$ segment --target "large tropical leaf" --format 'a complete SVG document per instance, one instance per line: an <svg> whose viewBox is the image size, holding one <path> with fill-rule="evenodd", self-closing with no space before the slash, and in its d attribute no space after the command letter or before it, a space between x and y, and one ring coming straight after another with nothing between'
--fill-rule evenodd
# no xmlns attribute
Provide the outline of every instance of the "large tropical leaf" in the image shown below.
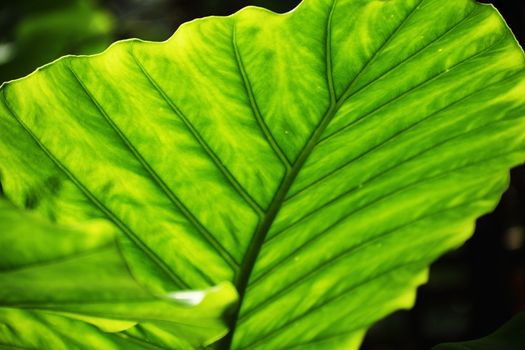
<svg viewBox="0 0 525 350"><path fill-rule="evenodd" d="M0 344L53 350L62 349L79 349L140 348L130 335L137 328L147 326L170 330L169 346L173 348L188 349L205 345L223 336L227 330L223 317L228 308L235 302L235 290L226 283L208 290L179 292L162 295L153 295L135 281L123 260L116 242L100 222L84 223L81 230L56 226L14 208L4 200L0 199L0 244L2 251L0 258Z"/></svg>
<svg viewBox="0 0 525 350"><path fill-rule="evenodd" d="M182 26L170 40L159 44L125 40L98 57L66 57L26 78L3 87L0 108L0 167L5 193L16 205L30 207L62 224L92 219L106 221L121 238L125 255L134 274L154 291L207 287L226 280L234 282L242 298L238 315L231 320L232 332L219 346L234 349L356 349L367 327L396 308L412 306L416 286L425 281L428 264L445 251L461 244L471 235L476 217L491 210L507 185L509 168L525 160L525 62L522 50L495 9L469 0L306 0L292 12L280 15L253 6L229 17L199 19ZM138 337L152 337L146 329Z"/></svg>

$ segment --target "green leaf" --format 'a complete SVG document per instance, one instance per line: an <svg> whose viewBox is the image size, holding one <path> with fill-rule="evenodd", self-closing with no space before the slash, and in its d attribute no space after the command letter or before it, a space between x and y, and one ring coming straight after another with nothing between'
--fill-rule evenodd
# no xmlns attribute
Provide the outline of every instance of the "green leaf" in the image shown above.
<svg viewBox="0 0 525 350"><path fill-rule="evenodd" d="M207 18L184 24L168 42L123 41L97 57L65 57L26 78L3 86L0 107L0 167L5 194L19 206L27 206L63 224L94 219L105 221L119 237L130 268L140 281L155 291L203 288L225 281L233 281L242 298L238 316L231 319L232 335L224 339L219 347L237 349L356 349L367 327L394 310L412 306L416 287L426 280L427 266L440 254L463 243L472 234L475 218L492 210L508 183L508 170L525 160L525 58L511 33L495 8L468 0L306 0L292 12L280 15L252 6L232 16ZM138 337L152 337L146 329Z"/></svg>
<svg viewBox="0 0 525 350"><path fill-rule="evenodd" d="M111 350L128 349L132 350L149 349L131 338L127 338L119 333L104 333L92 325L69 318L43 312L38 312L27 310L0 307L0 349L14 350L19 349L48 349L52 350L81 349L104 349Z"/></svg>
<svg viewBox="0 0 525 350"><path fill-rule="evenodd" d="M172 348L186 349L208 344L223 336L227 329L223 320L224 313L235 301L235 289L226 283L205 291L176 292L163 295L154 295L138 284L128 270L113 236L106 231L104 222L91 222L82 224L82 229L58 227L14 208L4 200L0 199L0 245L2 249L0 260L0 343L51 349L65 349L78 348L79 344L72 346L69 341L84 343L83 349L102 349L98 342L112 343L114 348L130 336L124 334L112 335L104 334L100 331L115 333L123 331L134 332L133 327L155 327L161 329L171 328L170 344ZM58 315L87 322L100 329L79 322L65 320ZM93 342L82 340L84 332L94 338ZM45 331L46 326L56 324L56 329ZM49 332L56 341L47 341Z"/></svg>
<svg viewBox="0 0 525 350"><path fill-rule="evenodd" d="M432 350L492 350L496 349L509 350L518 350L522 349L525 343L525 334L523 331L525 328L525 313L519 313L493 333L483 338L470 341L455 343L449 343L441 344L432 348Z"/></svg>

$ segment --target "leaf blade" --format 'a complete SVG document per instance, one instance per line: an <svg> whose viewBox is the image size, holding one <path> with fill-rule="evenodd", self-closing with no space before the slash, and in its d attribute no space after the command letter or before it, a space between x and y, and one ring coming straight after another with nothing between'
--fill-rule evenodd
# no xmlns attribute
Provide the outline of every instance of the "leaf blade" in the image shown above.
<svg viewBox="0 0 525 350"><path fill-rule="evenodd" d="M133 270L159 290L172 283L160 272L150 277L140 257L147 256L182 285L201 288L226 279L235 282L243 299L232 348L306 348L323 343L335 347L346 336L353 345L368 325L398 307L410 307L415 287L423 281L424 265L469 237L475 218L491 210L507 184L507 170L525 159L523 129L524 58L521 50L495 9L467 1L317 1L306 1L291 13L278 15L252 7L230 17L198 20L183 26L168 42L157 44L131 41L115 45L108 54L89 58L67 58L42 72L30 83L52 92L57 115L47 119L61 125L62 136L33 117L45 115L47 101L33 93L31 107L21 99L23 84L4 87L9 100L37 132L34 139L45 140L60 160L70 163L81 185L96 193L97 200L111 209L145 247L126 250ZM368 290L378 291L376 312L349 308L348 291L363 302ZM383 279L392 285L392 294L381 291L373 277L392 269ZM30 186L19 183L6 186L10 196L22 196ZM338 311L338 316L322 318L326 310ZM65 103L70 95L79 98L79 104ZM300 342L293 336L311 330ZM62 202L63 193L46 199ZM367 276L373 280L354 291ZM76 145L63 151L60 144ZM52 206L53 215L61 215L61 211ZM434 27L423 25L431 17ZM70 65L76 77L66 74ZM318 296L304 302L304 295ZM354 324L340 320L343 314ZM85 93L77 91L80 81ZM74 115L79 106L83 116ZM402 268L413 263L417 269Z"/></svg>

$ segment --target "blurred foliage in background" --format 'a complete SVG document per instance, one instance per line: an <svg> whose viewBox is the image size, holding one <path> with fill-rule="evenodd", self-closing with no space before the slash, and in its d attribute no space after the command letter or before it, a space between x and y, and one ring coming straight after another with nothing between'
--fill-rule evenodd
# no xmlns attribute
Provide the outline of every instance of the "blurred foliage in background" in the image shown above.
<svg viewBox="0 0 525 350"><path fill-rule="evenodd" d="M114 40L116 23L114 15L109 11L100 7L92 0L19 0L15 1L3 1L0 13L0 81L5 81L25 76L36 68L66 54L90 54L100 52Z"/></svg>
<svg viewBox="0 0 525 350"><path fill-rule="evenodd" d="M397 312L374 327L367 336L362 350L416 350L427 349L440 342L462 340L484 337L525 307L525 166L513 171L510 187L494 213L479 220L476 235L463 248L444 257L431 268L430 284L421 288L414 310ZM298 4L299 0L72 0L0 0L0 82L23 77L38 67L66 54L90 54L103 51L113 41L134 37L157 41L167 39L182 22L210 15L228 15L247 5L258 5L279 12L289 11ZM494 5L500 10L523 46L525 37L525 0L493 0Z"/></svg>
<svg viewBox="0 0 525 350"><path fill-rule="evenodd" d="M109 0L102 1L92 0L1 0L0 11L0 83L25 76L37 68L66 54L91 54L101 52L113 42L117 40L136 37L141 39L158 41L167 39L181 23L199 17L211 15L228 15L247 5L260 5L278 12L288 11L297 4L300 0L256 0L252 1L196 0Z"/></svg>

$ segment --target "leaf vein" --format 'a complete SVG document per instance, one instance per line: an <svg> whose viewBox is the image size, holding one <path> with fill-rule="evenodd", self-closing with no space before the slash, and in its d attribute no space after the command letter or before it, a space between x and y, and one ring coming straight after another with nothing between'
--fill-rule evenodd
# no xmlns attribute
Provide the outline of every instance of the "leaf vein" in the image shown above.
<svg viewBox="0 0 525 350"><path fill-rule="evenodd" d="M410 89L380 105L371 111L360 117L345 127L345 128L349 128L363 121L365 118L378 112L384 108L415 92L420 88L453 71L453 69L479 56L484 54L492 49L500 43L500 41L496 41L495 43L467 58L458 62L441 72L427 80L410 88ZM286 199L288 201L311 187L317 184L326 178L332 175L354 161L353 159L342 164L316 180L302 188ZM479 93L480 90L476 91ZM483 91L486 87L482 89Z"/></svg>
<svg viewBox="0 0 525 350"><path fill-rule="evenodd" d="M159 258L157 254L152 250L120 219L108 208L88 189L84 186L64 164L42 143L23 121L19 118L10 105L5 94L6 88L2 89L2 96L6 107L12 117L25 131L34 141L37 145L47 156L76 186L93 204L129 238L149 257L151 261L164 271L179 288L184 289L188 289L189 285L185 282L166 265L163 260Z"/></svg>
<svg viewBox="0 0 525 350"><path fill-rule="evenodd" d="M210 159L230 184L243 199L255 212L260 218L264 215L264 211L251 195L246 190L239 182L222 162L190 121L178 107L168 96L164 90L160 86L153 78L133 52L133 50L130 50L130 55L142 73L171 109L178 118L182 121L193 137L202 148Z"/></svg>
<svg viewBox="0 0 525 350"><path fill-rule="evenodd" d="M438 41L446 35L450 33L456 29L468 19L473 18L472 13L475 11L473 10L466 16L449 28L443 33L406 58L401 62L380 75L369 82L362 87L358 89L344 99L347 100L351 98L360 92L371 86L372 84L390 74L401 66L420 54L433 44ZM318 142L321 143L335 135L341 132L345 129L351 125L347 125L323 137Z"/></svg>
<svg viewBox="0 0 525 350"><path fill-rule="evenodd" d="M366 239L316 266L305 274L296 279L277 291L277 293L267 298L262 302L254 306L246 312L240 320L244 322L260 311L266 306L282 296L291 292L293 287L296 287L318 272L336 263L338 260L358 251L358 250L397 232L399 230L412 225L418 222L454 209L459 209L467 204L463 204L455 206L421 216L413 220L377 235ZM366 205L344 216L329 227L310 239L272 266L272 270L291 258L304 248L314 241L320 239L331 229L337 226L349 218L357 212L367 208L370 205ZM441 174L431 178L425 179L425 181L431 180L444 175ZM473 164L455 169L455 171L472 166ZM390 195L395 194L409 187L407 187L389 194ZM383 198L368 204L375 204L380 200L385 198ZM262 279L262 277L258 281L259 284ZM255 284L250 285L251 289ZM481 164L484 162L476 162Z"/></svg>
<svg viewBox="0 0 525 350"><path fill-rule="evenodd" d="M259 344L283 329L298 321L311 315L314 311L318 310L339 299L342 298L349 293L372 282L377 279L384 277L400 269L412 266L417 266L421 264L423 260L415 260L417 261L412 261L401 264L380 272L371 276L344 290L340 293L316 305L300 315L290 319L283 324L262 336L258 337L256 340L241 347L239 350L244 350L252 348L258 344Z"/></svg>
<svg viewBox="0 0 525 350"><path fill-rule="evenodd" d="M290 160L288 158L281 148L271 132L262 115L259 108L247 73L240 53L236 37L236 27L234 23L233 28L232 39L236 62L239 72L242 78L244 89L249 100L250 106L257 122L257 124L265 137L266 140L285 168L285 172L289 173L291 166Z"/></svg>
<svg viewBox="0 0 525 350"><path fill-rule="evenodd" d="M231 331L222 343L228 349L236 329L235 321L238 317L250 276L257 258L264 243L267 234L284 201L289 190L304 164L324 131L333 118L344 101L331 99L331 103L329 107L310 136L299 154L290 171L283 179L271 203L264 219L257 228L253 236L244 259L241 265L241 271L235 283L239 292L239 305L233 318L232 317ZM378 49L374 55L375 57L398 31L423 0L421 0L409 15L402 20L394 32L385 41ZM332 78L327 76L330 91L335 91ZM327 30L324 36L325 42L330 39L330 30ZM360 73L349 83L348 88L344 91L348 91L360 74ZM330 14L327 19L327 28L331 23ZM331 59L327 58L326 63L331 65ZM334 8L337 0L333 0L332 5ZM326 72L331 72L331 68L327 67ZM329 44L324 45L327 49ZM325 55L331 54L327 51Z"/></svg>
<svg viewBox="0 0 525 350"><path fill-rule="evenodd" d="M74 78L85 94L93 104L99 113L104 118L107 123L117 134L135 158L141 165L150 177L169 199L172 203L182 214L208 244L217 251L228 265L235 270L238 266L238 262L235 259L209 231L193 214L152 167L149 163L119 127L110 117L104 109L95 98L80 79L72 67L68 65L68 68ZM213 282L207 275L207 282L213 284Z"/></svg>
<svg viewBox="0 0 525 350"><path fill-rule="evenodd" d="M414 123L398 131L380 143L360 154L354 157L350 160L339 166L326 175L320 178L313 183L305 187L286 200L288 201L312 187L326 181L327 178L332 176L354 162L363 158L377 150L385 147L411 130L427 121L431 117L445 111L459 103L477 94L482 91L490 88L497 84L500 84L511 78L515 78L516 74L508 78L500 80L481 89L468 94L459 99L428 115ZM266 240L266 244L290 228L300 223L319 210L343 196L358 188L353 187L320 206L315 208L294 222L280 230ZM455 138L456 137L452 137L434 145L415 154L388 168L384 168L381 172L371 177L360 185L364 185L386 173L397 168L402 165L433 149L435 147L443 144Z"/></svg>

